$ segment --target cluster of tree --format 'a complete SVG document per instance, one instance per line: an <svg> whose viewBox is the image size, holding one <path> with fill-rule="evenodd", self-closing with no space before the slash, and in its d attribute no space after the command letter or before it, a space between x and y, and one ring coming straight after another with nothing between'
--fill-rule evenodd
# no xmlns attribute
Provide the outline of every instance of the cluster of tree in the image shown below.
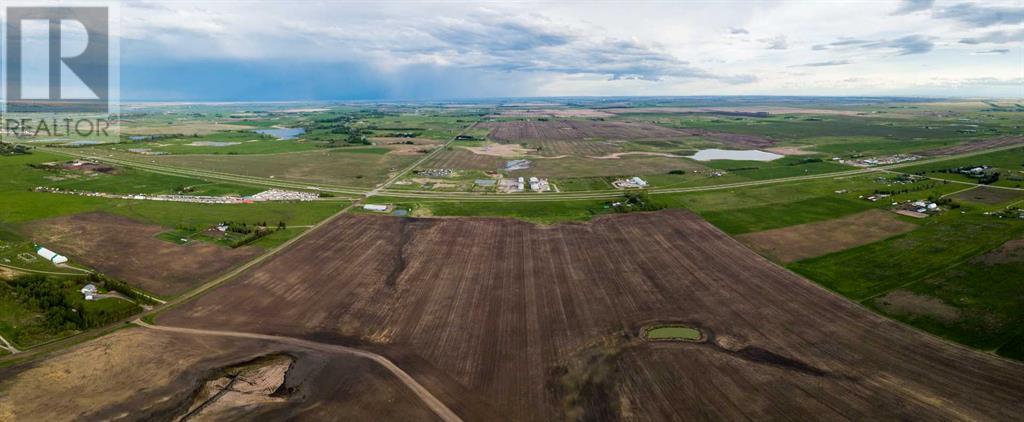
<svg viewBox="0 0 1024 422"><path fill-rule="evenodd" d="M636 192L626 192L624 195L622 200L612 203L612 207L616 212L625 213L639 211L656 211L664 208L663 205L653 203L646 192L642 191L638 191Z"/></svg>
<svg viewBox="0 0 1024 422"><path fill-rule="evenodd" d="M91 273L88 278L90 283L103 286L106 290L115 291L142 304L156 304L156 302L148 296L141 293L122 281L113 279L101 274Z"/></svg>
<svg viewBox="0 0 1024 422"><path fill-rule="evenodd" d="M241 234L248 234L260 231L267 231L269 226L266 221L257 223L251 226L244 222L238 223L228 221L221 224L227 226L228 231ZM281 220L277 225L278 230L286 227L286 224Z"/></svg>
<svg viewBox="0 0 1024 422"><path fill-rule="evenodd" d="M58 331L82 330L107 324L131 316L141 309L137 307L127 307L116 310L111 310L104 308L88 311L84 305L83 300L76 300L78 283L67 279L57 279L39 275L27 275L15 278L9 282L14 297L27 308L38 311L44 315L44 324L47 328Z"/></svg>
<svg viewBox="0 0 1024 422"><path fill-rule="evenodd" d="M1000 172L996 171L998 172L987 173L978 179L978 184L991 184L997 182L1000 178Z"/></svg>
<svg viewBox="0 0 1024 422"><path fill-rule="evenodd" d="M999 171L988 171L992 169L984 165L980 165L978 166L964 166L933 170L930 172L953 174L959 174L978 179L978 184L991 184L1000 180L1001 175Z"/></svg>
<svg viewBox="0 0 1024 422"><path fill-rule="evenodd" d="M15 155L24 155L31 154L30 150L31 148L27 146L19 144L0 142L0 155L12 156Z"/></svg>
<svg viewBox="0 0 1024 422"><path fill-rule="evenodd" d="M317 119L305 127L308 133L317 130L322 130L334 135L343 135L340 139L333 137L328 140L327 147L333 147L340 143L367 145L372 144L366 138L364 130L352 126L352 123L356 120L356 116L344 115L328 117Z"/></svg>
<svg viewBox="0 0 1024 422"><path fill-rule="evenodd" d="M823 159L819 158L805 158L799 161L787 164L787 165L792 166L814 163L824 162L823 161Z"/></svg>
<svg viewBox="0 0 1024 422"><path fill-rule="evenodd" d="M931 189L935 187L935 183L931 183L927 184L916 184L911 187L900 189L875 189L873 194L880 194L895 195L921 191Z"/></svg>
<svg viewBox="0 0 1024 422"><path fill-rule="evenodd" d="M229 247L236 248L250 244L276 231L286 229L286 224L281 220L275 228L270 228L266 222L257 223L256 225L250 226L245 223L224 222L223 224L227 225L229 232L244 234L245 236L231 243Z"/></svg>
<svg viewBox="0 0 1024 422"><path fill-rule="evenodd" d="M166 134L144 135L122 135L122 141L135 142L150 142L168 139L184 138L186 135L179 133L173 134ZM197 137L197 134L193 134L193 137Z"/></svg>

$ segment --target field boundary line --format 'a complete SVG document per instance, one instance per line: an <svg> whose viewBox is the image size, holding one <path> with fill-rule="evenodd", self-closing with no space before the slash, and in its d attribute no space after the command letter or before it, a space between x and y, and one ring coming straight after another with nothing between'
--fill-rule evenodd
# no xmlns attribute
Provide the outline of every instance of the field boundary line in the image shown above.
<svg viewBox="0 0 1024 422"><path fill-rule="evenodd" d="M977 186L973 186L969 187L949 193L940 196L940 199L949 196L976 189L982 186L983 185L975 185Z"/></svg>
<svg viewBox="0 0 1024 422"><path fill-rule="evenodd" d="M142 327L155 330L183 334L217 336L273 341L325 352L349 354L371 360L381 365L395 376L415 394L442 420L452 422L460 422L463 420L427 389L410 375L384 356L367 351L346 346L316 342L299 338L262 334L231 331L221 331L165 326L158 326L149 324L137 318L133 323Z"/></svg>

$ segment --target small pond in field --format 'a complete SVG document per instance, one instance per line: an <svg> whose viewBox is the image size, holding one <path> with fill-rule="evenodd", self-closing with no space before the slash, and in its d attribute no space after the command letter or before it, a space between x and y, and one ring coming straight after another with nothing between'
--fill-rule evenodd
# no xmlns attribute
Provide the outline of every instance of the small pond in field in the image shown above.
<svg viewBox="0 0 1024 422"><path fill-rule="evenodd" d="M772 161L783 157L783 155L757 150L734 150L712 149L704 149L699 151L689 158L699 161L726 160L759 161Z"/></svg>
<svg viewBox="0 0 1024 422"><path fill-rule="evenodd" d="M702 334L700 330L682 325L660 325L644 328L643 333L645 338L650 341L694 341L701 340Z"/></svg>
<svg viewBox="0 0 1024 422"><path fill-rule="evenodd" d="M288 140L293 139L301 135L305 132L305 128L272 128L268 129L263 129L255 130L256 133L274 136L275 137L281 140Z"/></svg>

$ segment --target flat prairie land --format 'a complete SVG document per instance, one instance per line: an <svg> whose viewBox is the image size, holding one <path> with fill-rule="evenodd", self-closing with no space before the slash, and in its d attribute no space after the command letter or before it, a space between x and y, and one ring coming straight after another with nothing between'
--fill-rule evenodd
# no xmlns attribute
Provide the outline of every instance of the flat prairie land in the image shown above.
<svg viewBox="0 0 1024 422"><path fill-rule="evenodd" d="M103 213L85 213L69 216L35 221L25 225L26 234L36 242L113 277L127 282L146 291L162 296L173 296L181 293L257 256L263 251L259 248L248 246L232 249L202 242L191 242L185 245L178 245L157 239L156 235L167 230L159 226L142 223L124 217Z"/></svg>
<svg viewBox="0 0 1024 422"><path fill-rule="evenodd" d="M526 170L519 170L512 172L512 176L532 176L560 178L661 175L674 170L685 170L690 171L707 168L694 161L684 158L637 155L625 155L615 159L568 157L532 160L531 168Z"/></svg>
<svg viewBox="0 0 1024 422"><path fill-rule="evenodd" d="M0 369L0 421L41 420L51 421L106 420L129 418L144 420L178 420L187 413L193 398L201 394L204 382L222 376L226 367L237 366L268 355L288 355L294 360L277 395L263 403L221 403L221 418L252 420L280 420L284 419L317 420L339 419L354 420L436 420L434 414L404 385L379 365L367 359L318 351L261 340L216 337L152 331L140 327L122 330L38 361Z"/></svg>
<svg viewBox="0 0 1024 422"><path fill-rule="evenodd" d="M145 157L147 161L153 161L158 164L182 168L188 168L249 176L253 176L315 184L331 184L339 186L368 187L384 181L392 172L410 165L423 156L419 154L393 154L384 149L354 148L331 149L291 153L259 155L173 155ZM142 161L138 155L126 156L120 158Z"/></svg>
<svg viewBox="0 0 1024 422"><path fill-rule="evenodd" d="M599 217L591 222L540 226L509 219L467 218L424 219L345 215L222 287L159 316L158 324L294 336L370 349L389 357L466 419L481 415L472 409L486 409L511 420L584 419L588 420L797 419L1014 419L1024 412L1024 365L955 345L879 316L771 263L694 215L680 210ZM650 343L640 338L640 329L655 324L679 324L700 329L706 340L692 343Z"/></svg>
<svg viewBox="0 0 1024 422"><path fill-rule="evenodd" d="M840 251L878 241L916 229L918 225L898 219L893 213L881 210L870 210L864 212L830 220L744 234L737 237L740 241L762 254L780 262L787 263Z"/></svg>
<svg viewBox="0 0 1024 422"><path fill-rule="evenodd" d="M179 134L188 136L197 135L201 136L219 132L252 129L248 126L236 124L222 123L211 121L192 121L188 122L178 122L174 124L160 124L156 122L127 122L123 123L120 130L127 135L168 135Z"/></svg>
<svg viewBox="0 0 1024 422"><path fill-rule="evenodd" d="M599 139L622 140L672 138L686 136L685 132L648 123L638 123L614 121L566 120L548 120L546 121L524 121L492 122L480 123L478 127L490 129L489 138L499 142L508 143L515 143L532 140L572 140Z"/></svg>
<svg viewBox="0 0 1024 422"><path fill-rule="evenodd" d="M502 110L497 114L504 117L558 117L563 118L580 117L595 118L612 117L614 114L599 110L591 109L579 109L575 108L557 109L544 108L542 109L508 109Z"/></svg>
<svg viewBox="0 0 1024 422"><path fill-rule="evenodd" d="M960 154L997 148L1024 144L1024 137L1018 136L1007 136L998 138L982 140L977 140L952 146L933 149L918 152L917 154L927 156L952 155Z"/></svg>

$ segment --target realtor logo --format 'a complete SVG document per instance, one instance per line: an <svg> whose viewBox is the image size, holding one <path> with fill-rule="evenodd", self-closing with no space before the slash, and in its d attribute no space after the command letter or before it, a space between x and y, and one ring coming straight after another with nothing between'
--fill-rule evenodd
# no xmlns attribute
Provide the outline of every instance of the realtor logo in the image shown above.
<svg viewBox="0 0 1024 422"><path fill-rule="evenodd" d="M6 11L5 48L6 113L111 113L111 66L110 15L108 7L7 7Z"/></svg>

